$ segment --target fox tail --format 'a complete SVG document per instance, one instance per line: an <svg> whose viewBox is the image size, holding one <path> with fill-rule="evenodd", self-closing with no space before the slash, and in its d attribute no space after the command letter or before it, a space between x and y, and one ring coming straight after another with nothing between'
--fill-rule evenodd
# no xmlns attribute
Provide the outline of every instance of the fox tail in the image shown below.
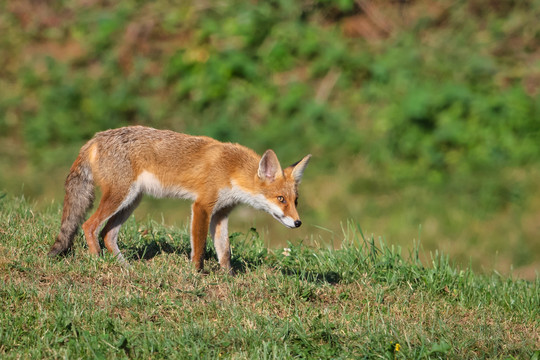
<svg viewBox="0 0 540 360"><path fill-rule="evenodd" d="M94 185L92 172L85 151L81 151L78 157L73 164L65 182L65 194L60 232L50 250L48 254L51 257L64 254L71 248L79 227L83 221L87 212L92 205L94 200Z"/></svg>

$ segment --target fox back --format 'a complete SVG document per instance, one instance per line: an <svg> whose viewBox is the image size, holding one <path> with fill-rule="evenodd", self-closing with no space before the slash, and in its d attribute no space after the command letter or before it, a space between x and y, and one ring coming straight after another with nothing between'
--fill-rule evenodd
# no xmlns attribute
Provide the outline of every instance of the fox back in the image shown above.
<svg viewBox="0 0 540 360"><path fill-rule="evenodd" d="M311 155L305 157L297 163L282 170L276 155L272 150L267 150L262 157L246 147L237 144L223 143L208 137L194 136L139 126L134 126L99 132L83 146L66 179L64 207L60 232L48 255L53 256L64 253L70 249L77 231L93 201L95 184L102 189L102 197L95 213L82 225L90 252L99 255L98 230L104 225L101 235L108 250L125 263L117 245L117 236L120 227L138 205L144 193L156 197L173 197L193 200L190 235L192 249L191 258L198 270L203 269L203 258L207 235L209 230L214 241L220 265L231 272L230 249L227 227L229 212L239 203L245 203L257 209L266 211L287 227L293 228L302 225L296 209L298 185Z"/></svg>

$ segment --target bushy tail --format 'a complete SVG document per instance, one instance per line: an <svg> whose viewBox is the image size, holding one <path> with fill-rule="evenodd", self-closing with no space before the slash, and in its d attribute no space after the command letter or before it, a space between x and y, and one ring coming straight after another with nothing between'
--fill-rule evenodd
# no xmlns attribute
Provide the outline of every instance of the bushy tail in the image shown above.
<svg viewBox="0 0 540 360"><path fill-rule="evenodd" d="M92 172L86 157L82 150L78 157L72 166L65 183L65 194L63 211L60 232L49 252L48 255L52 257L58 255L63 254L69 250L73 244L73 241L79 227L83 221L88 210L92 206L94 199L94 188Z"/></svg>

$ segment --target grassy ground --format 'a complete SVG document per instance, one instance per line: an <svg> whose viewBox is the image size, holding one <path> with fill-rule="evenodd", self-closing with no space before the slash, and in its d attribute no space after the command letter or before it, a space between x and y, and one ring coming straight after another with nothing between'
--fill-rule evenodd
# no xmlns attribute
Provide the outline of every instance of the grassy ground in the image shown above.
<svg viewBox="0 0 540 360"><path fill-rule="evenodd" d="M238 274L232 277L220 272L210 244L206 275L195 272L188 260L189 244L185 229L167 228L152 221L140 222L130 219L120 234L122 251L130 258L133 270L124 270L108 254L98 258L87 255L82 237L77 240L73 253L62 259L50 260L45 255L59 227L60 209L56 205L43 212L37 212L23 199L0 195L0 357L7 358L362 358L411 359L436 358L538 358L540 351L540 279L530 282L503 277L497 274L479 275L467 269L456 269L445 256L434 254L431 263L422 265L417 259L417 252L402 257L399 250L363 237L360 230L351 224L344 231L343 249L337 250L315 249L300 245L287 250L267 250L255 230L232 235L234 265Z"/></svg>

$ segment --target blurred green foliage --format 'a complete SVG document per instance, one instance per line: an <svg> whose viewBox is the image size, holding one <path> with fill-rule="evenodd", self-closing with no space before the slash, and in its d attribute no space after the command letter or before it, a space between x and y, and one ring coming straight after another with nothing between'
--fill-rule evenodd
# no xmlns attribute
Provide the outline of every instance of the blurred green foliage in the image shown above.
<svg viewBox="0 0 540 360"><path fill-rule="evenodd" d="M437 176L431 180L441 181L446 175L456 173L471 173L508 166L520 166L539 160L540 120L540 98L527 95L521 84L509 84L502 88L494 83L495 70L492 59L485 57L467 57L459 60L457 68L450 68L449 60L456 63L456 59L451 59L451 50L444 48L432 54L435 58L428 61L423 46L400 39L390 51L379 59L372 72L374 76L367 91L373 101L386 103L385 109L377 109L378 119L375 128L382 140L381 147L373 153L379 162L407 177L415 173L434 172ZM406 56L399 56L412 48Z"/></svg>
<svg viewBox="0 0 540 360"><path fill-rule="evenodd" d="M64 1L48 1L33 15L23 18L24 3L6 2L0 19L2 28L10 31L2 37L2 53L10 55L7 70L3 70L0 127L5 134L22 136L31 153L47 156L47 147L71 142L80 143L98 130L137 123L170 126L191 132L244 143L261 151L268 147L277 147L286 158L301 156L308 149L316 154L321 168L333 168L337 160L363 155L380 171L396 180L427 178L428 182L439 183L454 173L469 175L475 171L528 164L540 158L540 99L525 92L521 77L501 85L503 74L519 65L516 61L504 62L492 52L507 39L506 28L531 33L538 40L540 29L528 11L538 12L535 2L507 8L524 23L517 26L493 5L494 11L487 14L473 14L480 7L462 2L443 4L448 7L444 27L428 16L419 18L375 45L362 39L344 37L337 18L364 13L353 1L321 1L312 2L275 1L256 3L233 1L204 6L189 2L179 6L165 2L126 1L113 5L93 5L79 6ZM318 95L330 74L336 74L325 95ZM81 48L77 56L66 56L67 44ZM439 33L436 39L428 43L424 38L435 31ZM14 123L6 120L8 112L20 120ZM42 45L61 44L55 52ZM28 57L35 47L45 48Z"/></svg>

